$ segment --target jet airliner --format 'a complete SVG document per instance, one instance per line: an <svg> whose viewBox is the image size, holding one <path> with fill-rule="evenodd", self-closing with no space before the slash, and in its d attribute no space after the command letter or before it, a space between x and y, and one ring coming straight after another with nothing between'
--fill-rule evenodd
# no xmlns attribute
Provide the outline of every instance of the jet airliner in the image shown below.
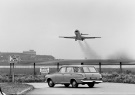
<svg viewBox="0 0 135 95"><path fill-rule="evenodd" d="M75 30L74 34L75 32L75 36L69 37L59 36L60 38L64 38L75 39L75 41L80 40L82 41L86 39L91 39L100 38L102 37L85 37L81 35L87 35L89 34L84 34L80 33L80 31L79 30Z"/></svg>

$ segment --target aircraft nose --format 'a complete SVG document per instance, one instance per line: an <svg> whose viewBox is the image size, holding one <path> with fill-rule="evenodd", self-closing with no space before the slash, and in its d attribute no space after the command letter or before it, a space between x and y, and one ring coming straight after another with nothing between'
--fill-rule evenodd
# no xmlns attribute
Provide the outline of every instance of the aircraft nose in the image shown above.
<svg viewBox="0 0 135 95"><path fill-rule="evenodd" d="M78 30L75 30L75 32L78 32Z"/></svg>

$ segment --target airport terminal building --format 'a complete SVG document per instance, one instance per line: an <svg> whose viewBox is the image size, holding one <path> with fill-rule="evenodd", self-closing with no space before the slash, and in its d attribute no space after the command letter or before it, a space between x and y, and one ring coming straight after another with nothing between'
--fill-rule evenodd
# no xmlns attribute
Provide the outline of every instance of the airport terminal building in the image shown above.
<svg viewBox="0 0 135 95"><path fill-rule="evenodd" d="M16 52L0 52L0 63L7 63L9 60L9 56L15 55L20 57L20 60L28 61L26 60L30 61L29 60L33 61L31 60L42 61L48 61L56 59L51 55L37 55L36 52L37 51L31 50L27 51L23 51L22 53Z"/></svg>

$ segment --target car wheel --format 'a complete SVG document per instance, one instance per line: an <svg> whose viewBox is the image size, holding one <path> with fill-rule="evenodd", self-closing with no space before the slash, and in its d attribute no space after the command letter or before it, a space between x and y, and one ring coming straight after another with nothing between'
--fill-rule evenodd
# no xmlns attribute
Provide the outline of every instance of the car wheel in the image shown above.
<svg viewBox="0 0 135 95"><path fill-rule="evenodd" d="M70 84L65 84L64 83L65 87L69 87Z"/></svg>
<svg viewBox="0 0 135 95"><path fill-rule="evenodd" d="M54 87L55 86L54 82L50 79L49 81L48 79L48 86L50 87Z"/></svg>
<svg viewBox="0 0 135 95"><path fill-rule="evenodd" d="M94 83L88 83L88 85L91 89L92 88L94 87Z"/></svg>
<svg viewBox="0 0 135 95"><path fill-rule="evenodd" d="M78 83L74 80L73 79L72 83L71 83L73 88L77 88L78 87Z"/></svg>

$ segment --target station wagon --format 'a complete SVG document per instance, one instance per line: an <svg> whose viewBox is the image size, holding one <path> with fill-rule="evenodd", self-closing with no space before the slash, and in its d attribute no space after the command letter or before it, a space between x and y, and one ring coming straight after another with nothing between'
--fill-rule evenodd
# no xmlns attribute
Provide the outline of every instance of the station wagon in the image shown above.
<svg viewBox="0 0 135 95"><path fill-rule="evenodd" d="M94 66L77 65L76 66L69 65L71 66L62 66L59 70L58 72L51 74L49 74L45 76L46 82L47 82L49 87L54 87L56 83L57 84L63 84L66 86L64 87L68 87L71 84L73 88L79 87L77 86L80 84L86 84L91 88L95 85L93 84L97 84L102 82L102 77L100 73L98 72Z"/></svg>

